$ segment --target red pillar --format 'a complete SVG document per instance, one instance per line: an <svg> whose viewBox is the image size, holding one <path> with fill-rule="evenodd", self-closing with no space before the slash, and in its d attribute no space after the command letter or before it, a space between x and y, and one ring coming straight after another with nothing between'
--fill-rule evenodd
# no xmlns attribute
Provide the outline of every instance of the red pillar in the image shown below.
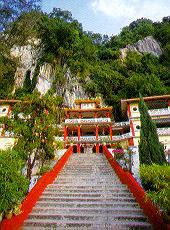
<svg viewBox="0 0 170 230"><path fill-rule="evenodd" d="M96 153L99 153L99 144L97 142L96 147Z"/></svg>
<svg viewBox="0 0 170 230"><path fill-rule="evenodd" d="M64 126L64 140L65 144L64 142L64 147L66 147L67 134L67 126Z"/></svg>
<svg viewBox="0 0 170 230"><path fill-rule="evenodd" d="M81 132L80 127L80 125L78 125L78 141L80 141ZM80 153L80 144L77 144L77 152Z"/></svg>
<svg viewBox="0 0 170 230"><path fill-rule="evenodd" d="M79 115L79 119L83 118L82 117L82 112L80 112Z"/></svg>
<svg viewBox="0 0 170 230"><path fill-rule="evenodd" d="M130 104L128 104L128 114L130 122L130 129L132 133L133 138L135 135L134 128L131 115Z"/></svg>
<svg viewBox="0 0 170 230"><path fill-rule="evenodd" d="M98 141L98 125L96 125L96 141Z"/></svg>
<svg viewBox="0 0 170 230"><path fill-rule="evenodd" d="M110 139L112 142L112 135L113 137L112 132L112 125L109 126L110 135Z"/></svg>
<svg viewBox="0 0 170 230"><path fill-rule="evenodd" d="M129 144L129 146L134 146L134 144L133 137L128 140Z"/></svg>
<svg viewBox="0 0 170 230"><path fill-rule="evenodd" d="M96 141L98 141L98 125L96 125ZM99 144L97 142L96 147L96 153L99 153Z"/></svg>
<svg viewBox="0 0 170 230"><path fill-rule="evenodd" d="M97 115L97 111L95 111L94 114L94 118L95 118L99 117Z"/></svg>
<svg viewBox="0 0 170 230"><path fill-rule="evenodd" d="M66 118L69 119L70 117L70 116L69 112L66 112Z"/></svg>
<svg viewBox="0 0 170 230"><path fill-rule="evenodd" d="M10 104L8 110L7 115L9 118L11 110L11 105Z"/></svg>
<svg viewBox="0 0 170 230"><path fill-rule="evenodd" d="M110 112L108 110L107 114L107 118L108 118L112 117L110 116Z"/></svg>

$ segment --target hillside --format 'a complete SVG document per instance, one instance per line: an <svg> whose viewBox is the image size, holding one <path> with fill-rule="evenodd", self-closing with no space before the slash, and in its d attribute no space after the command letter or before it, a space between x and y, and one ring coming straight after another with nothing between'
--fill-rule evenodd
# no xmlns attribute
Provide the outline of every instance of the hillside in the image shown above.
<svg viewBox="0 0 170 230"><path fill-rule="evenodd" d="M142 18L133 22L128 26L124 27L118 35L110 37L104 35L83 31L82 26L78 21L73 18L70 12L59 9L53 9L53 12L46 14L38 10L34 10L20 14L1 34L1 38L0 47L1 51L0 58L0 98L20 98L26 94L32 93L36 89L42 93L46 92L64 97L65 102L69 107L76 98L101 96L104 100L106 104L119 108L119 102L121 98L127 98L138 97L140 91L143 96L167 94L170 93L170 61L169 57L170 49L170 17L163 18L161 22L152 22L151 20ZM147 38L156 45L157 52L149 49ZM136 47L142 45L145 40L146 48L141 52ZM122 59L122 49L126 53ZM118 108L115 112L118 113Z"/></svg>

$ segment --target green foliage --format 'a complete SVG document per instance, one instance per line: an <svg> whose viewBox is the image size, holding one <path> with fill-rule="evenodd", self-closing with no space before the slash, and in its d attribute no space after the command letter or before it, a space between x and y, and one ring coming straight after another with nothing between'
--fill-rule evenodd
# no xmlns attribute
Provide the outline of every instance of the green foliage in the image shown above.
<svg viewBox="0 0 170 230"><path fill-rule="evenodd" d="M22 200L26 194L28 190L28 182L25 177L21 175L21 171L23 164L23 163L20 157L20 153L16 151L8 149L8 150L4 151L0 150L0 198L1 196L0 203L0 213L4 213L12 209L17 205L22 202Z"/></svg>
<svg viewBox="0 0 170 230"><path fill-rule="evenodd" d="M0 98L5 98L9 96L12 92L14 84L14 76L15 74L17 61L11 58L10 59L9 53L9 49L4 42L4 41L3 37L0 42L0 51L1 49L0 56Z"/></svg>
<svg viewBox="0 0 170 230"><path fill-rule="evenodd" d="M33 10L38 10L40 7L41 0L31 0L27 1L15 0L16 1L11 0L5 1L7 0L3 0L1 1L0 10L0 31L2 31L7 28L8 28L10 24L16 20L23 12L29 12Z"/></svg>
<svg viewBox="0 0 170 230"><path fill-rule="evenodd" d="M142 39L147 36L154 35L155 31L154 26L152 21L148 19L142 18L143 19L138 19L130 24L129 26L123 27L119 35L115 36L112 36L110 40L106 45L114 49L122 48L128 44L132 44L137 42L137 41Z"/></svg>
<svg viewBox="0 0 170 230"><path fill-rule="evenodd" d="M151 118L148 112L148 109L141 95L140 96L140 100L139 107L141 124L140 137L139 149L139 153L140 163L143 164L150 164L154 163L158 164L162 164L166 162L163 145L159 142L159 140L157 132L156 125L152 119Z"/></svg>
<svg viewBox="0 0 170 230"><path fill-rule="evenodd" d="M40 169L39 175L42 175L50 170L50 166L48 165L44 165L46 166L42 166Z"/></svg>
<svg viewBox="0 0 170 230"><path fill-rule="evenodd" d="M35 160L39 160L43 164L54 157L54 146L53 148L54 137L59 132L55 124L59 122L61 111L60 106L62 102L61 98L52 96L46 95L40 98L39 94L35 92L34 94L29 94L22 99L24 100L18 101L15 105L13 109L13 118L9 119L7 117L1 119L4 124L6 124L8 130L14 132L15 137L19 140L13 149L24 152L26 158L27 172L27 176L30 180L31 177L32 169L35 163Z"/></svg>
<svg viewBox="0 0 170 230"><path fill-rule="evenodd" d="M82 26L78 21L73 18L71 12L63 10L59 8L54 8L52 12L48 14L34 10L21 13L5 32L5 35L2 40L3 48L2 56L0 56L0 68L1 72L0 77L2 87L0 87L0 94L1 98L10 97L14 84L14 76L17 63L9 57L10 48L14 45L27 45L31 40L33 48L35 39L39 39L40 42L38 47L41 51L41 56L38 60L33 75L33 79L30 79L29 73L26 74L23 87L16 90L15 97L19 98L34 91L37 83L37 78L41 66L45 63L49 63L53 70L51 75L52 87L50 91L51 95L56 93L56 88L64 88L66 79L65 75L69 68L72 77L76 77L91 97L100 94L108 105L114 106L115 110L115 115L120 113L119 109L119 103L121 98L125 98L138 97L139 91L145 96L166 94L170 93L169 70L170 63L169 56L169 19L165 18L159 23L153 23L151 20L142 18L133 22L128 26L124 27L119 35L113 36L110 39L107 35L103 35L96 33L83 31ZM136 52L129 52L123 61L120 60L120 48L133 43L151 34L163 44L163 54L160 59L150 54L140 54ZM9 52L5 51L6 47Z"/></svg>
<svg viewBox="0 0 170 230"><path fill-rule="evenodd" d="M150 165L141 165L140 168L140 174L142 182L143 187L145 188L148 193L149 196L153 201L154 202L168 214L170 211L170 166L166 165L161 165L154 164Z"/></svg>

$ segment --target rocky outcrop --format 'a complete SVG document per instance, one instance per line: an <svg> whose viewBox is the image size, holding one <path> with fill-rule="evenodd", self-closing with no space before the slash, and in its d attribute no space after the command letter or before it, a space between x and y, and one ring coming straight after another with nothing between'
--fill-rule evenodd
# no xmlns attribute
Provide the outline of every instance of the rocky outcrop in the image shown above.
<svg viewBox="0 0 170 230"><path fill-rule="evenodd" d="M39 47L39 43L40 41L36 39L33 39L28 42L28 45L22 46L14 46L11 50L11 56L19 59L19 65L17 68L15 75L15 85L14 92L15 90L15 89L23 86L24 79L27 71L29 70L30 72L30 77L32 80L33 75L36 65L37 61L41 54L41 51Z"/></svg>
<svg viewBox="0 0 170 230"><path fill-rule="evenodd" d="M31 72L30 73L30 79L32 80L36 65L38 60L41 56L41 50L39 47L39 42L38 40L34 40L34 42L31 41L29 45L25 46L16 46L11 49L11 56L15 57L19 59L19 66L16 71L15 76L15 86L14 91L18 88L23 86L24 81L27 71ZM72 76L72 75L69 69L68 68L64 76L64 84L59 85L56 85L55 94L61 96L63 96L64 100L64 103L66 106L73 107L75 99L85 98L89 97L88 96L85 92L82 86L75 76ZM39 73L37 79L36 89L43 95L50 89L51 89L53 81L54 81L55 75L54 71L51 65L47 63L44 63L40 68Z"/></svg>
<svg viewBox="0 0 170 230"><path fill-rule="evenodd" d="M135 51L143 54L144 53L150 53L158 57L162 54L162 52L161 48L159 44L152 36L149 36L147 37L142 40L140 40L136 43L132 45L127 45L125 48L121 49L120 48L121 55L121 59L123 59L127 56L127 52L130 51Z"/></svg>
<svg viewBox="0 0 170 230"><path fill-rule="evenodd" d="M87 93L84 90L82 86L78 81L76 77L72 77L70 71L68 70L65 75L66 79L66 81L64 97L65 104L70 107L74 107L74 103L75 99L86 98L88 97Z"/></svg>

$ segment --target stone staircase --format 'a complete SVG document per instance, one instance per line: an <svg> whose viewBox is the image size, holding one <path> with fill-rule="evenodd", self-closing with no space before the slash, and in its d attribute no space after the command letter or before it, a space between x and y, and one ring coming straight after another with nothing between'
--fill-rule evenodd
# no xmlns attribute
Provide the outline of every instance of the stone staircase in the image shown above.
<svg viewBox="0 0 170 230"><path fill-rule="evenodd" d="M68 161L66 165L60 173L53 184L50 184L45 190L33 209L28 218L25 222L22 229L26 230L55 229L115 229L152 229L152 227L143 213L138 204L126 186L122 184L106 159L104 155L100 154L94 154L73 154Z"/></svg>

